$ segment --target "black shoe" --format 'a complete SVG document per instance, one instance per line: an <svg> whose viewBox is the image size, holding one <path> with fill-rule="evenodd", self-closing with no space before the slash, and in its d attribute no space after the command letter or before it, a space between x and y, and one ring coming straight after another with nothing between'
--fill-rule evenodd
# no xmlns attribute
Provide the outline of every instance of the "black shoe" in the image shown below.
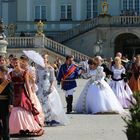
<svg viewBox="0 0 140 140"><path fill-rule="evenodd" d="M55 126L60 125L60 123L54 120L53 119L50 123L50 126Z"/></svg>
<svg viewBox="0 0 140 140"><path fill-rule="evenodd" d="M71 111L67 111L66 114L71 114L73 112Z"/></svg>

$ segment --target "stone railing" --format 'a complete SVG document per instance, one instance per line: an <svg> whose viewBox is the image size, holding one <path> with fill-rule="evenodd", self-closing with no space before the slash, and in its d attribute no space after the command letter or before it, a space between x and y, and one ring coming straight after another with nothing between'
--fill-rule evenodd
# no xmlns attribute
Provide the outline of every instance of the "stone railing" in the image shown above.
<svg viewBox="0 0 140 140"><path fill-rule="evenodd" d="M74 37L86 32L92 29L98 25L102 25L101 26L105 24L108 26L112 25L113 26L126 26L131 25L129 26L138 25L140 24L140 16L109 16L110 20L108 22L107 20L107 24L105 23L106 21L105 22L107 15L106 17L104 16L98 16L97 18L91 19L92 20L82 22L81 24L71 29L66 31L55 38L55 39L57 42L61 42L66 41L73 38Z"/></svg>
<svg viewBox="0 0 140 140"><path fill-rule="evenodd" d="M44 43L45 47L50 50L54 51L56 53L60 54L64 56L69 55L73 55L75 59L77 62L80 61L81 58L89 59L89 57L75 50L71 49L68 47L57 42L47 38L45 38Z"/></svg>
<svg viewBox="0 0 140 140"><path fill-rule="evenodd" d="M140 23L140 16L112 16L111 19L110 24L113 25L120 25L118 26L127 25L125 26L130 25L139 25Z"/></svg>
<svg viewBox="0 0 140 140"><path fill-rule="evenodd" d="M92 20L82 22L80 25L76 26L73 28L66 31L55 38L55 39L57 42L61 42L66 41L76 36L88 31L92 29L98 25L98 18L93 18L95 19L90 19Z"/></svg>
<svg viewBox="0 0 140 140"><path fill-rule="evenodd" d="M29 48L33 47L36 48L36 46L42 46L40 45L36 45L36 43L40 43L39 42L43 44L44 44L44 47L49 50L57 54L64 56L69 55L73 55L75 59L77 62L82 58L89 59L89 57L75 50L73 50L68 47L57 42L45 37L40 38L40 36L38 39L37 39L37 37L7 37L8 45L9 48ZM37 40L39 41L35 41L36 38ZM38 40L39 39L41 39L40 41ZM43 43L42 41L43 39Z"/></svg>
<svg viewBox="0 0 140 140"><path fill-rule="evenodd" d="M34 47L34 37L7 37L6 39L8 42L8 47L12 47L10 48L14 47L12 48L23 47L27 47L25 48L30 47Z"/></svg>

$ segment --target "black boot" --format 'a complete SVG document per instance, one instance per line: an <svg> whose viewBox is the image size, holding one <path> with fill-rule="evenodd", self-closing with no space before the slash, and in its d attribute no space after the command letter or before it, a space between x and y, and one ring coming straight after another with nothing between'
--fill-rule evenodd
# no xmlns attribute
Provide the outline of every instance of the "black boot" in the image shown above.
<svg viewBox="0 0 140 140"><path fill-rule="evenodd" d="M67 109L67 112L65 113L69 114L69 108L68 110L69 106L69 97L67 95L66 99L67 107L66 105Z"/></svg>
<svg viewBox="0 0 140 140"><path fill-rule="evenodd" d="M67 114L71 113L72 111L72 105L73 99L73 95L68 95L68 97L66 97L67 107Z"/></svg>

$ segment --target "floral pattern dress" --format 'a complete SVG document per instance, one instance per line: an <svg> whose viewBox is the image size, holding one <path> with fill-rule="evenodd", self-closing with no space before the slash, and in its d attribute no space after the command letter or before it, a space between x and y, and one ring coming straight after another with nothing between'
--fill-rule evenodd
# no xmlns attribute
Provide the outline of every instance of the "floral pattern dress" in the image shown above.
<svg viewBox="0 0 140 140"><path fill-rule="evenodd" d="M45 122L48 122L55 121L63 125L67 124L68 122L68 120L64 112L60 97L55 87L53 86L50 90L51 81L53 81L55 80L54 69L51 67L44 68L40 67L37 70L37 82L38 88L37 95L42 105L45 116Z"/></svg>

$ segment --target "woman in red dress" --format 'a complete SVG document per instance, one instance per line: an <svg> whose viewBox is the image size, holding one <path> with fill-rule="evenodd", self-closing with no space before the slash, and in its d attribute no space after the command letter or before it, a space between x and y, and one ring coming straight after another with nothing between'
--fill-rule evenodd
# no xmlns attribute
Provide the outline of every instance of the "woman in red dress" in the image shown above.
<svg viewBox="0 0 140 140"><path fill-rule="evenodd" d="M135 62L132 67L132 77L130 79L129 83L131 90L135 93L140 93L140 54L136 56L136 58Z"/></svg>
<svg viewBox="0 0 140 140"><path fill-rule="evenodd" d="M13 105L14 107L11 113L9 122L10 128L10 134L14 134L37 135L41 135L43 134L43 130L41 126L40 126L36 116L37 116L39 112L35 109L29 97L31 96L31 89L29 85L29 73L20 68L20 64L18 59L17 58L13 58L13 63L14 69L10 74L11 81L13 82L14 88L14 100Z"/></svg>

